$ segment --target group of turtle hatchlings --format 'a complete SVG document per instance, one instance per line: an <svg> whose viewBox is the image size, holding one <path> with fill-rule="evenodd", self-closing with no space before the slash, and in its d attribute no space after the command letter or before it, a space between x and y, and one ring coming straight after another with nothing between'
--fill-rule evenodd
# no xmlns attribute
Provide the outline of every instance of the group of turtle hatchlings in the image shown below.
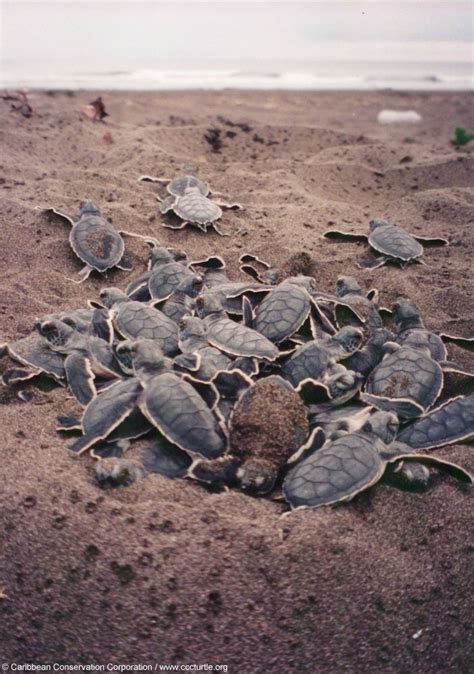
<svg viewBox="0 0 474 674"><path fill-rule="evenodd" d="M182 250L160 246L156 240L143 237L151 245L148 269L124 289L102 288L99 299L84 307L41 317L30 335L1 347L18 364L4 372L3 383L10 386L42 374L67 387L83 409L80 417L59 416L59 430L79 434L67 447L75 455L88 451L96 460L96 477L104 485L127 485L153 471L171 478L192 478L215 488L237 487L253 495L283 496L292 508L314 507L348 501L383 478L390 483L416 489L428 487L431 466L469 484L474 478L459 466L425 451L474 438L474 394L458 395L439 403L444 387L444 372L452 372L451 381L465 385L474 374L447 359L445 341L472 350L474 339L429 332L412 300L400 297L391 309L379 307L377 290L364 291L353 276L339 276L333 293L319 291L314 277L301 274L288 276L250 253L239 258L248 280L232 281L220 256L191 261ZM87 201L76 218L48 208L47 215L71 223L70 244L85 265L77 282L84 281L93 270L104 272L115 266L128 270L122 233L103 217L95 205ZM166 184L169 195L159 201L162 214L170 212L182 222L164 223L177 229L189 224L223 233L218 224L224 205L211 200L209 186L191 173L168 180L144 176L140 179ZM383 220L372 220L368 236L331 231L325 237L366 239L377 256L361 265L374 268L391 260L403 265L422 256L422 243L446 244L446 240L415 237ZM145 435L150 439L139 460L123 458L132 441Z"/></svg>

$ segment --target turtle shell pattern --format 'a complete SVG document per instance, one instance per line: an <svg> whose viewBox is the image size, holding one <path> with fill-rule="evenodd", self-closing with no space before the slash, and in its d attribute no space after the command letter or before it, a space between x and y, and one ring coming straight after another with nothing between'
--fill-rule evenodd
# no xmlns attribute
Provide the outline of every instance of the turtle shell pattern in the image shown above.
<svg viewBox="0 0 474 674"><path fill-rule="evenodd" d="M293 507L316 507L349 500L357 494L379 480L384 472L386 464L373 445L373 439L357 434L349 434L328 443L295 466L286 476L283 486L285 497Z"/></svg>
<svg viewBox="0 0 474 674"><path fill-rule="evenodd" d="M148 285L151 297L155 299L165 299L169 297L183 280L188 277L193 276L193 272L179 262L170 262L153 270L148 281Z"/></svg>
<svg viewBox="0 0 474 674"><path fill-rule="evenodd" d="M437 361L445 360L447 355L446 347L439 336L424 329L412 329L401 332L396 338L396 342L401 345L416 348L429 348L432 358Z"/></svg>
<svg viewBox="0 0 474 674"><path fill-rule="evenodd" d="M282 367L282 374L295 388L302 381L307 378L318 380L326 371L329 364L329 357L328 352L314 341L306 344L298 348Z"/></svg>
<svg viewBox="0 0 474 674"><path fill-rule="evenodd" d="M225 452L226 444L224 436L219 432L215 417L203 399L191 385L173 373L165 373L152 379L146 387L144 401L141 407L145 415L168 440L187 452L210 459L218 457Z"/></svg>
<svg viewBox="0 0 474 674"><path fill-rule="evenodd" d="M208 342L227 353L237 356L244 356L260 358L270 360L275 360L279 354L278 348L264 336L257 331L235 322L230 319L222 318L208 325L206 335Z"/></svg>
<svg viewBox="0 0 474 674"><path fill-rule="evenodd" d="M423 253L423 247L416 239L403 229L394 225L387 225L378 227L369 234L368 241L371 246L378 251L393 258L397 258L404 261L408 261L420 257Z"/></svg>
<svg viewBox="0 0 474 674"><path fill-rule="evenodd" d="M293 284L285 284L272 290L257 307L254 324L254 328L272 342L279 343L284 341L296 333L308 316L311 305L311 300L307 291L303 288Z"/></svg>
<svg viewBox="0 0 474 674"><path fill-rule="evenodd" d="M124 253L124 243L122 237L108 221L103 217L91 215L87 215L79 220L73 227L70 234L70 242L73 249L79 258L99 272L103 272L119 263Z"/></svg>
<svg viewBox="0 0 474 674"><path fill-rule="evenodd" d="M434 410L429 414L419 419L402 430L397 439L402 442L417 450L447 445L463 438L474 436L474 394L468 396L457 398Z"/></svg>
<svg viewBox="0 0 474 674"><path fill-rule="evenodd" d="M177 197L172 210L182 219L188 222L203 225L210 224L222 217L222 211L220 207L198 191L187 192L184 196Z"/></svg>
<svg viewBox="0 0 474 674"><path fill-rule="evenodd" d="M406 347L401 347L394 352L388 355L372 372L367 380L366 389L368 393L388 398L408 398L420 404L424 409L428 409L438 397L443 381L442 369L433 359L417 350Z"/></svg>
<svg viewBox="0 0 474 674"><path fill-rule="evenodd" d="M174 355L178 350L178 325L159 310L136 301L120 303L117 308L117 313L114 320L116 326L119 332L125 337L129 339L144 338L156 340L166 355Z"/></svg>

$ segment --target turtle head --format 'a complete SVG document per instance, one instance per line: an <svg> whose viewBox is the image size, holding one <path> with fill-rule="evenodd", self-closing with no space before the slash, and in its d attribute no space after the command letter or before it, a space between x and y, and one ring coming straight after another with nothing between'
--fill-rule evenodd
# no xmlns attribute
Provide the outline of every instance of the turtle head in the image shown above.
<svg viewBox="0 0 474 674"><path fill-rule="evenodd" d="M99 208L91 201L86 201L81 205L80 210L79 212L81 216L87 215L91 215L100 216L101 213Z"/></svg>
<svg viewBox="0 0 474 674"><path fill-rule="evenodd" d="M129 375L133 375L133 357L132 348L135 341L127 339L117 343L114 347L114 353L116 358L119 362L121 368L125 373Z"/></svg>
<svg viewBox="0 0 474 674"><path fill-rule="evenodd" d="M399 426L398 416L391 412L378 411L371 415L362 428L362 431L374 434L386 444L390 444L395 438L398 432Z"/></svg>
<svg viewBox="0 0 474 674"><path fill-rule="evenodd" d="M188 276L181 281L177 287L177 292L180 292L192 298L196 298L202 290L204 281L202 274L195 273L189 276Z"/></svg>
<svg viewBox="0 0 474 674"><path fill-rule="evenodd" d="M382 219L372 219L369 223L369 225L370 231L374 231L375 229L389 225L390 223Z"/></svg>
<svg viewBox="0 0 474 674"><path fill-rule="evenodd" d="M330 393L332 399L341 403L355 395L358 389L363 384L364 377L357 372L345 369L342 371L330 376L326 384Z"/></svg>
<svg viewBox="0 0 474 674"><path fill-rule="evenodd" d="M238 469L236 474L239 486L242 490L255 495L262 495L270 493L274 487L278 477L278 472L275 467L265 460L256 458L250 458Z"/></svg>
<svg viewBox="0 0 474 674"><path fill-rule="evenodd" d="M171 262L175 259L172 254L167 248L159 246L155 246L150 250L149 257L149 262L150 268L161 265L166 263Z"/></svg>
<svg viewBox="0 0 474 674"><path fill-rule="evenodd" d="M364 335L361 329L351 326L345 326L332 338L332 342L335 352L334 357L344 358L351 355L361 348L363 343Z"/></svg>
<svg viewBox="0 0 474 674"><path fill-rule="evenodd" d="M114 287L108 288L103 288L100 292L99 296L101 301L104 306L110 309L118 302L129 301L130 298L124 292L119 289Z"/></svg>
<svg viewBox="0 0 474 674"><path fill-rule="evenodd" d="M196 306L198 314L200 318L204 318L211 315L218 315L223 313L223 308L221 302L215 297L208 295L202 295L197 298L196 302Z"/></svg>
<svg viewBox="0 0 474 674"><path fill-rule="evenodd" d="M71 344L77 332L69 325L63 321L56 319L49 319L51 320L39 321L34 325L41 335L46 338L51 348L57 350L67 349Z"/></svg>
<svg viewBox="0 0 474 674"><path fill-rule="evenodd" d="M423 329L424 325L416 306L410 299L399 297L393 305L393 320L396 327L400 333L404 330L419 327Z"/></svg>
<svg viewBox="0 0 474 674"><path fill-rule="evenodd" d="M354 277L342 275L337 278L336 285L336 295L339 297L343 297L350 293L362 294L362 288Z"/></svg>
<svg viewBox="0 0 474 674"><path fill-rule="evenodd" d="M167 361L160 346L154 340L148 339L139 339L127 347L131 358L134 372L139 379L148 379L162 372L166 367Z"/></svg>
<svg viewBox="0 0 474 674"><path fill-rule="evenodd" d="M183 316L180 320L179 324L180 334L180 340L194 338L203 338L205 334L205 329L202 323L201 319L195 316Z"/></svg>

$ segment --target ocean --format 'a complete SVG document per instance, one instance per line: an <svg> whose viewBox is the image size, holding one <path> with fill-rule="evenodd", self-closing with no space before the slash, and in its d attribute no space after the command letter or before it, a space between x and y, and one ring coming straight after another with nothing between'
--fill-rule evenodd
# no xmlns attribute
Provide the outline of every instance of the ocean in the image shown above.
<svg viewBox="0 0 474 674"><path fill-rule="evenodd" d="M172 89L355 89L468 90L473 88L472 4L463 0L444 2L416 0L410 3L392 0L312 2L202 1L172 2L130 0L4 0L1 5L0 87L9 89L21 87L55 89L71 88L149 90Z"/></svg>

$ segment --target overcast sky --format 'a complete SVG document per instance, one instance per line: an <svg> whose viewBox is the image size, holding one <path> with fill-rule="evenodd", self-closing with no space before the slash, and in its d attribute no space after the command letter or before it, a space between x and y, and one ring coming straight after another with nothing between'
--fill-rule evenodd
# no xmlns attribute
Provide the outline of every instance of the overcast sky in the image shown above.
<svg viewBox="0 0 474 674"><path fill-rule="evenodd" d="M171 63L204 62L208 65L230 60L299 61L324 59L415 60L427 53L424 42L437 42L440 47L431 51L431 58L468 61L473 57L469 43L473 41L473 4L466 0L396 0L285 2L261 2L254 0L203 2L199 0L170 2L134 0L47 0L1 0L2 64L4 68L33 63L64 61L101 66L102 61L120 68Z"/></svg>

